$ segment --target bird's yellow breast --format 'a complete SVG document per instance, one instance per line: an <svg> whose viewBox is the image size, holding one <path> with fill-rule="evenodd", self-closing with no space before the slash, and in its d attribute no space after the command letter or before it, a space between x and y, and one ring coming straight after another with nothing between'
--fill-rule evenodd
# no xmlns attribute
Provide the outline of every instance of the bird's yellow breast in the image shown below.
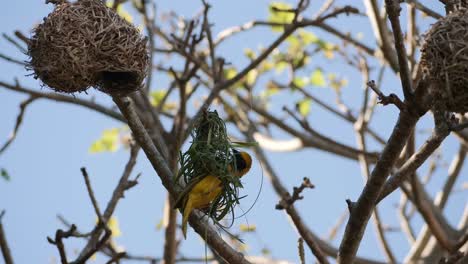
<svg viewBox="0 0 468 264"><path fill-rule="evenodd" d="M222 189L221 181L216 176L208 175L193 187L189 194L189 198L188 199L192 201L192 208L203 208L209 206L210 202L217 198L220 193L221 193Z"/></svg>

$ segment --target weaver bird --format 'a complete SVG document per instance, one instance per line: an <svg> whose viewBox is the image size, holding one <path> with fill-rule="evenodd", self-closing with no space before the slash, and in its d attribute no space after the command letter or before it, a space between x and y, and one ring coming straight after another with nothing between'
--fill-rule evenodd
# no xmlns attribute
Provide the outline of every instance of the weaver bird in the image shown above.
<svg viewBox="0 0 468 264"><path fill-rule="evenodd" d="M207 208L213 200L214 201L222 192L223 190L222 182L217 176L211 175L207 175L194 185L190 190L185 200L185 204L183 208L183 212L182 229L184 237L186 238L187 226L188 218L193 209L200 209ZM233 150L234 157L233 163L228 165L228 172L237 177L241 177L247 173L250 169L252 164L252 157L246 152L240 152L234 149Z"/></svg>

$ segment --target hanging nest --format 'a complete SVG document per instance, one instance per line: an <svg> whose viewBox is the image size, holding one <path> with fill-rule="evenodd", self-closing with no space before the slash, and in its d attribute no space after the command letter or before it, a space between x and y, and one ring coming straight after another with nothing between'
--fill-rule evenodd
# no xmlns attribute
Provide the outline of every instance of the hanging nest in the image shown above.
<svg viewBox="0 0 468 264"><path fill-rule="evenodd" d="M28 68L34 71L35 78L41 79L44 84L59 92L71 93L84 91L93 86L105 92L119 95L128 93L139 88L146 75L149 62L149 57L146 45L147 41L134 26L118 15L115 11L107 7L101 0L78 0L77 2L71 3L64 1L56 5L54 10L34 30L28 49L30 60Z"/></svg>
<svg viewBox="0 0 468 264"><path fill-rule="evenodd" d="M231 220L234 221L234 207L239 201L243 197L239 197L239 188L243 188L239 178L233 175L232 170L227 168L235 163L235 156L233 152L233 145L228 138L225 123L218 115L216 111L211 112L207 111L203 115L197 122L192 133L193 142L188 150L180 156L180 170L175 180L178 184L182 181L185 188L177 201L176 207L181 207L181 204L192 187L207 175L217 175L223 185L223 190L220 196L212 202L205 212L215 223L221 226L219 222L229 213L233 214Z"/></svg>
<svg viewBox="0 0 468 264"><path fill-rule="evenodd" d="M434 100L442 100L446 106L448 111L460 113L468 112L468 10L463 8L436 22L426 34L422 48L421 67L432 83L432 93Z"/></svg>

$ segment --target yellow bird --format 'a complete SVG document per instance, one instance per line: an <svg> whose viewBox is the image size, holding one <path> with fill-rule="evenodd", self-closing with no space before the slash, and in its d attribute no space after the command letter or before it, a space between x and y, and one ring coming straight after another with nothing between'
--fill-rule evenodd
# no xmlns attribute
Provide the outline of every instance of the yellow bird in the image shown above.
<svg viewBox="0 0 468 264"><path fill-rule="evenodd" d="M183 212L182 229L184 237L186 237L187 227L188 218L193 209L198 209L207 208L213 200L215 200L221 193L223 189L222 183L220 179L216 176L212 175L208 175L195 184L195 185L190 191L185 201L185 204L183 208ZM240 152L234 149L233 148L233 152L235 157L235 168L233 173L232 164L229 165L228 169L234 176L241 177L247 173L250 169L252 164L252 159L250 155L246 152Z"/></svg>

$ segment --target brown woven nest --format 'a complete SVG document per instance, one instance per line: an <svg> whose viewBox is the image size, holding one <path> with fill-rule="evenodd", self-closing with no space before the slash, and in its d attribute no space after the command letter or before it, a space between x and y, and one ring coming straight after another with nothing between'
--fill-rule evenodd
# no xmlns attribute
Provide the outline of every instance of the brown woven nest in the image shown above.
<svg viewBox="0 0 468 264"><path fill-rule="evenodd" d="M468 10L464 9L460 9L435 23L425 36L425 41L422 48L422 52L421 65L423 70L431 80L432 84L432 93L434 96L434 100L443 100L446 106L448 111L462 113L468 112Z"/></svg>
<svg viewBox="0 0 468 264"><path fill-rule="evenodd" d="M146 45L147 41L134 26L122 18L113 10L107 7L99 0L79 0L73 3L64 2L57 4L55 8L33 32L28 51L30 57L29 68L33 70L35 77L41 79L44 84L59 92L71 93L84 91L93 86L105 92L119 95L128 93L139 88L146 75L149 62L149 58Z"/></svg>

